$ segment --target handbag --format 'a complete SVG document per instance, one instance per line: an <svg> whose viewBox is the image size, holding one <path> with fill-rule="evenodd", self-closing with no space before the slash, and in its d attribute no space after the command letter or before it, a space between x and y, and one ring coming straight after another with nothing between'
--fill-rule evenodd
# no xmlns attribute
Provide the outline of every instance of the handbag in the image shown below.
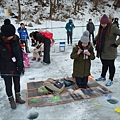
<svg viewBox="0 0 120 120"><path fill-rule="evenodd" d="M54 84L54 86L60 89L61 89L64 84L58 81L57 80Z"/></svg>

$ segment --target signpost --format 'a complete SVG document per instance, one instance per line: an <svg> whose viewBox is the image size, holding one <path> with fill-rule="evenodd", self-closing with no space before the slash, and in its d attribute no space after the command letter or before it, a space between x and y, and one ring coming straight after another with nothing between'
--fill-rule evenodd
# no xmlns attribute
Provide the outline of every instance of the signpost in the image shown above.
<svg viewBox="0 0 120 120"><path fill-rule="evenodd" d="M0 9L0 16L9 16L9 12L8 9Z"/></svg>

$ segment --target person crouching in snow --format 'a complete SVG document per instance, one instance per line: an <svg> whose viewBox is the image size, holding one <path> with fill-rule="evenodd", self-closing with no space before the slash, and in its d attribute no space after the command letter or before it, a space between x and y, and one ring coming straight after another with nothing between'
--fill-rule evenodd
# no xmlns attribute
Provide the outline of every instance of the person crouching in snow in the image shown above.
<svg viewBox="0 0 120 120"><path fill-rule="evenodd" d="M32 60L35 61L36 59L39 63L40 59L41 61L40 57L40 53L42 50L41 51L42 47L41 48L42 44L43 43L39 43L39 41L36 41L35 45L33 46L35 47L33 51L33 56ZM31 37L31 34L30 35Z"/></svg>
<svg viewBox="0 0 120 120"><path fill-rule="evenodd" d="M41 60L40 57L39 53L41 45L40 46L39 42L38 40L33 51L33 60L32 58L33 61L37 59L37 61L40 61Z"/></svg>
<svg viewBox="0 0 120 120"><path fill-rule="evenodd" d="M28 53L25 53L24 49L25 45L24 44L20 44L22 51L23 58L24 68L29 68L30 66L29 60Z"/></svg>
<svg viewBox="0 0 120 120"><path fill-rule="evenodd" d="M94 53L93 48L89 40L89 33L90 32L87 31L83 32L83 36L82 36L80 41L79 41L77 46L76 44L73 48L71 55L70 54L71 59L74 59L73 68L73 76L75 77L76 81L77 84L79 88L82 88L87 89L88 77L90 74L91 60L94 60L95 58L95 57Z"/></svg>

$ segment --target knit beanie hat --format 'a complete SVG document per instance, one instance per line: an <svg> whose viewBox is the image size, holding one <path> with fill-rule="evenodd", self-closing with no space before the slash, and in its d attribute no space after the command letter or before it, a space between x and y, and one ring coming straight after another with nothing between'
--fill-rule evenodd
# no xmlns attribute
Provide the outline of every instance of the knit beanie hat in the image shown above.
<svg viewBox="0 0 120 120"><path fill-rule="evenodd" d="M105 13L100 20L100 24L106 24L110 22L108 17Z"/></svg>
<svg viewBox="0 0 120 120"><path fill-rule="evenodd" d="M11 23L10 19L5 19L4 21L4 25L11 24Z"/></svg>
<svg viewBox="0 0 120 120"><path fill-rule="evenodd" d="M87 31L84 31L82 36L80 40L81 42L85 43L89 42L89 31L85 30Z"/></svg>
<svg viewBox="0 0 120 120"><path fill-rule="evenodd" d="M6 37L13 36L14 36L16 31L14 26L11 24L4 24L6 25L2 25L1 30L2 37L3 36L8 36Z"/></svg>

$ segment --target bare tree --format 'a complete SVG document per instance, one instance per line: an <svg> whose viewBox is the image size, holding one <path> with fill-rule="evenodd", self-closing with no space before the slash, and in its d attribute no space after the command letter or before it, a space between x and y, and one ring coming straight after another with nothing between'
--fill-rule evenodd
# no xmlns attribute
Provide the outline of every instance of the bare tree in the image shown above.
<svg viewBox="0 0 120 120"><path fill-rule="evenodd" d="M115 8L115 10L118 8L120 8L120 0L114 0L114 4L113 4Z"/></svg>
<svg viewBox="0 0 120 120"><path fill-rule="evenodd" d="M101 2L104 0L91 0L93 3L95 8L97 9L97 7L100 1Z"/></svg>
<svg viewBox="0 0 120 120"><path fill-rule="evenodd" d="M74 12L75 16L77 13L77 7L79 11L80 2L81 4L82 0L75 0L74 7Z"/></svg>
<svg viewBox="0 0 120 120"><path fill-rule="evenodd" d="M22 21L21 20L21 9L20 4L20 0L18 0L18 22Z"/></svg>
<svg viewBox="0 0 120 120"><path fill-rule="evenodd" d="M52 9L53 5L52 0L50 0L50 12L49 17L51 20L52 16Z"/></svg>
<svg viewBox="0 0 120 120"><path fill-rule="evenodd" d="M50 13L49 18L52 19L52 16L56 9L57 9L56 0L50 0Z"/></svg>

